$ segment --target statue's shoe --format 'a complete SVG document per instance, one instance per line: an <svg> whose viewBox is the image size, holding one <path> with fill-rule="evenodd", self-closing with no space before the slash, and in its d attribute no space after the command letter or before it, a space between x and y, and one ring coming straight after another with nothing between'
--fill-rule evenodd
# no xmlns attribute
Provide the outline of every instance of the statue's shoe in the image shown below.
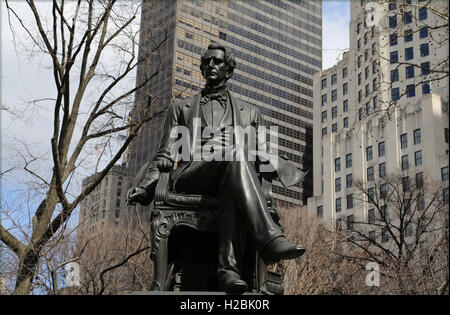
<svg viewBox="0 0 450 315"><path fill-rule="evenodd" d="M247 283L241 279L236 276L228 274L221 277L223 278L219 280L219 290L224 291L228 294L235 295L240 295L247 291L248 289Z"/></svg>
<svg viewBox="0 0 450 315"><path fill-rule="evenodd" d="M287 240L282 236L280 236L271 241L268 245L264 247L262 251L260 252L260 256L266 265L270 265L275 263L281 260L285 260L294 259L300 257L306 250L303 245L297 245L292 243Z"/></svg>

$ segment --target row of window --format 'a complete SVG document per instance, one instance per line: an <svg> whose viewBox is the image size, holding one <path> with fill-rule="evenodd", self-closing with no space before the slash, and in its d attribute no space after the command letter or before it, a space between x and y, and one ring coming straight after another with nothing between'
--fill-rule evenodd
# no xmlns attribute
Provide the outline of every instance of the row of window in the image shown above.
<svg viewBox="0 0 450 315"><path fill-rule="evenodd" d="M337 74L333 74L331 77L331 85L335 85L337 82ZM346 67L342 69L342 77L343 79L347 77L348 75L348 68ZM325 79L322 79L322 83L321 88L323 89L327 88L327 78L323 78Z"/></svg>
<svg viewBox="0 0 450 315"><path fill-rule="evenodd" d="M404 42L406 43L412 41L413 41L413 32L411 29L404 31ZM390 46L396 46L398 43L398 37L397 33L393 33L389 35L390 42ZM429 34L428 27L424 27L419 30L419 37L420 39L425 38L427 38Z"/></svg>
<svg viewBox="0 0 450 315"><path fill-rule="evenodd" d="M417 96L416 95L416 84L411 84L406 86L405 94L408 98ZM391 89L391 100L394 101L398 100L401 96L399 87L397 87ZM426 95L431 93L430 85L429 82L423 82L422 84L421 82L422 91L422 95Z"/></svg>
<svg viewBox="0 0 450 315"><path fill-rule="evenodd" d="M415 76L415 65L405 66L405 78L407 79L414 78ZM424 62L420 64L421 75L428 75L430 72L430 62ZM395 82L399 81L399 69L392 69L390 75L391 82Z"/></svg>
<svg viewBox="0 0 450 315"><path fill-rule="evenodd" d="M427 8L423 7L418 10L418 16L415 18L421 21L427 19L428 15ZM411 24L413 21L413 16L412 11L408 11L403 13L403 23L406 24ZM397 14L392 16L389 16L389 28L395 28L398 24Z"/></svg>
<svg viewBox="0 0 450 315"><path fill-rule="evenodd" d="M428 43L424 43L420 45L420 57L424 57L429 55L429 45ZM409 60L414 59L414 48L412 47L407 47L409 48L405 48L405 61ZM398 51L394 51L390 52L390 62L391 64L400 62L399 61L399 56Z"/></svg>
<svg viewBox="0 0 450 315"><path fill-rule="evenodd" d="M338 92L337 89L335 89L331 91L331 101L333 102L337 101L338 96ZM344 83L342 87L342 95L344 96L348 94L348 83ZM322 106L326 106L328 102L328 96L327 94L323 94L322 97Z"/></svg>

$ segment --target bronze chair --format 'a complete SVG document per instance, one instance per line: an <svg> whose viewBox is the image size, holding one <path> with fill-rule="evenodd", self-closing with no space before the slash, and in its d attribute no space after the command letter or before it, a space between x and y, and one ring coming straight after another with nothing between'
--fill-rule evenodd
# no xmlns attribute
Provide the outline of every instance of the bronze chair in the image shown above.
<svg viewBox="0 0 450 315"><path fill-rule="evenodd" d="M214 247L214 233L217 222L215 213L217 209L217 201L214 197L198 195L179 194L169 190L170 169L163 169L158 164L160 175L155 191L154 205L151 215L151 258L154 262L154 274L151 291L172 291L178 288L184 291L183 282L189 282L187 272L176 273L180 268L177 262L182 255L178 252L186 252L187 244L196 243L192 241L193 230L210 236L199 238L206 247ZM262 260L258 256L256 249L250 255L249 261L246 265L250 266L250 276L246 279L249 286L249 291L265 294L283 294L283 288L280 274L268 271ZM268 205L269 210L275 222L281 226L281 221L272 198L272 181L277 175L276 170L259 174L262 186ZM192 285L186 290L193 291L201 290L214 291L214 284L209 285L210 279L199 276L199 273L206 272L207 266L200 266L196 268L197 286ZM214 260L217 260L217 253L210 250L209 255L210 260L214 265ZM190 249L188 255L193 256L195 251ZM188 269L187 262L184 269ZM184 283L184 288L189 287ZM203 284L199 286L199 280ZM202 259L203 262L209 259ZM211 272L215 272L214 267Z"/></svg>

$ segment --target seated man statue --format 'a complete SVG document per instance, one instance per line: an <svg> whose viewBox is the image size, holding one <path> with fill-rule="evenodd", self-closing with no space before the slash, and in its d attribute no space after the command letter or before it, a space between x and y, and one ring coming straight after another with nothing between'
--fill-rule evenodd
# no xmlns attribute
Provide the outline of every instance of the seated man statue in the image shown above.
<svg viewBox="0 0 450 315"><path fill-rule="evenodd" d="M220 228L219 235L218 281L220 290L230 293L240 294L247 290L247 283L241 279L235 256L236 249L237 223L242 224L254 247L267 266L282 260L298 258L306 251L302 245L291 244L282 234L281 229L274 221L269 212L266 198L264 197L256 166L261 159L249 159L248 145L238 131L250 126L256 129L263 124L262 116L258 109L235 98L227 89L227 81L232 76L236 63L231 51L221 44L211 43L202 56L200 68L206 84L201 93L169 106L166 117L159 149L147 170L142 182L128 191L127 198L129 204L139 203L147 205L153 200L159 175L158 165L172 166L176 157L180 155L179 149L174 147L178 139L175 130L181 126L190 131L195 136L189 137L188 154L182 153L183 158L179 160L177 166L170 174L171 189L178 193L182 193L215 196L219 201L218 215ZM257 137L258 153L266 145L266 137ZM205 135L204 128L215 128L214 139ZM222 151L219 157L214 150L220 146L229 154L225 158ZM303 180L305 173L294 167L300 173ZM230 148L230 140L235 141L234 145ZM198 152L202 153L200 158L196 157ZM277 167L278 174L284 173ZM285 171L285 176L293 176ZM205 147L213 142L214 146Z"/></svg>

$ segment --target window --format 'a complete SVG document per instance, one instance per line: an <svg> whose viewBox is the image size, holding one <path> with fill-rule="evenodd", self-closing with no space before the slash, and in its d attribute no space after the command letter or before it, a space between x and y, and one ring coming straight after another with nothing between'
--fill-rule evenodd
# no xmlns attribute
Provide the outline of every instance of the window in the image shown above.
<svg viewBox="0 0 450 315"><path fill-rule="evenodd" d="M337 129L338 129L337 123L333 123L332 126L332 133L337 133Z"/></svg>
<svg viewBox="0 0 450 315"><path fill-rule="evenodd" d="M340 192L341 190L341 178L339 177L340 178L336 178L335 181L335 192Z"/></svg>
<svg viewBox="0 0 450 315"><path fill-rule="evenodd" d="M428 56L429 54L429 47L428 43L425 43L420 45L420 49L421 57Z"/></svg>
<svg viewBox="0 0 450 315"><path fill-rule="evenodd" d="M389 236L387 228L386 227L382 229L382 241L383 243L387 243L389 240Z"/></svg>
<svg viewBox="0 0 450 315"><path fill-rule="evenodd" d="M397 69L393 69L395 70L391 70L391 82L395 82L399 80L399 70Z"/></svg>
<svg viewBox="0 0 450 315"><path fill-rule="evenodd" d="M413 40L413 33L411 29L407 30L406 29L404 36L404 42L409 42Z"/></svg>
<svg viewBox="0 0 450 315"><path fill-rule="evenodd" d="M402 155L401 162L402 170L406 170L410 168L409 167L408 155L404 155L403 157Z"/></svg>
<svg viewBox="0 0 450 315"><path fill-rule="evenodd" d="M389 28L393 28L397 26L397 16L389 16Z"/></svg>
<svg viewBox="0 0 450 315"><path fill-rule="evenodd" d="M349 84L345 83L343 85L343 95L347 95L348 93L348 85Z"/></svg>
<svg viewBox="0 0 450 315"><path fill-rule="evenodd" d="M365 70L365 79L367 80L370 74L370 72L369 67L366 67Z"/></svg>
<svg viewBox="0 0 450 315"><path fill-rule="evenodd" d="M370 240L374 242L376 240L376 236L375 231L371 230L373 231L369 231L369 240Z"/></svg>
<svg viewBox="0 0 450 315"><path fill-rule="evenodd" d="M332 90L332 102L333 102L337 100L337 90Z"/></svg>
<svg viewBox="0 0 450 315"><path fill-rule="evenodd" d="M366 106L366 115L369 115L370 111L370 102L366 103L365 108Z"/></svg>
<svg viewBox="0 0 450 315"><path fill-rule="evenodd" d="M445 143L447 143L448 144L450 140L450 132L448 128L444 128L444 133Z"/></svg>
<svg viewBox="0 0 450 315"><path fill-rule="evenodd" d="M385 156L385 144L384 142L380 142L378 145L378 156L380 157Z"/></svg>
<svg viewBox="0 0 450 315"><path fill-rule="evenodd" d="M349 209L353 208L353 194L348 194L346 198L347 198L347 209Z"/></svg>
<svg viewBox="0 0 450 315"><path fill-rule="evenodd" d="M328 88L327 87L327 79L322 79L322 89Z"/></svg>
<svg viewBox="0 0 450 315"><path fill-rule="evenodd" d="M322 106L326 106L327 104L327 95L325 94L323 95L322 96Z"/></svg>
<svg viewBox="0 0 450 315"><path fill-rule="evenodd" d="M376 60L372 62L372 73L375 74L377 70L377 62Z"/></svg>
<svg viewBox="0 0 450 315"><path fill-rule="evenodd" d="M353 230L354 221L354 217L355 216L351 215L347 217L347 229L349 230Z"/></svg>
<svg viewBox="0 0 450 315"><path fill-rule="evenodd" d="M422 85L422 93L423 95L430 94L430 86L429 82L423 82Z"/></svg>
<svg viewBox="0 0 450 315"><path fill-rule="evenodd" d="M368 212L368 223L371 224L375 223L375 210L373 209L369 209Z"/></svg>
<svg viewBox="0 0 450 315"><path fill-rule="evenodd" d="M389 11L395 10L397 7L395 2L389 2L389 3L388 7Z"/></svg>
<svg viewBox="0 0 450 315"><path fill-rule="evenodd" d="M369 54L368 50L365 50L364 56L365 62L367 62L369 58Z"/></svg>
<svg viewBox="0 0 450 315"><path fill-rule="evenodd" d="M430 62L423 62L425 63L421 63L421 74L424 75L428 75L430 72Z"/></svg>
<svg viewBox="0 0 450 315"><path fill-rule="evenodd" d="M371 161L373 158L373 153L372 146L370 146L366 148L366 159L367 161Z"/></svg>
<svg viewBox="0 0 450 315"><path fill-rule="evenodd" d="M391 33L389 37L390 41L390 46L394 46L398 44L397 34L395 33L392 34Z"/></svg>
<svg viewBox="0 0 450 315"><path fill-rule="evenodd" d="M347 112L348 110L348 100L344 100L343 103L343 112Z"/></svg>
<svg viewBox="0 0 450 315"><path fill-rule="evenodd" d="M417 198L417 209L421 211L425 209L425 199L423 194L419 194Z"/></svg>
<svg viewBox="0 0 450 315"><path fill-rule="evenodd" d="M368 35L366 32L364 35L364 44L366 45L368 41Z"/></svg>
<svg viewBox="0 0 450 315"><path fill-rule="evenodd" d="M361 103L362 99L362 91L358 91L358 102Z"/></svg>
<svg viewBox="0 0 450 315"><path fill-rule="evenodd" d="M386 163L382 162L384 163L380 163L379 166L379 177L382 178L386 176Z"/></svg>
<svg viewBox="0 0 450 315"><path fill-rule="evenodd" d="M407 140L407 134L403 134L400 136L401 148L402 149L408 148L407 147L408 145L406 144L408 143Z"/></svg>
<svg viewBox="0 0 450 315"><path fill-rule="evenodd" d="M325 128L322 128L322 136L326 135L327 133L327 127L323 127Z"/></svg>
<svg viewBox="0 0 450 315"><path fill-rule="evenodd" d="M358 85L361 85L362 83L362 73L359 73L358 76Z"/></svg>
<svg viewBox="0 0 450 315"><path fill-rule="evenodd" d="M419 129L415 129L413 133L414 137L414 145L420 144L421 142L421 130Z"/></svg>
<svg viewBox="0 0 450 315"><path fill-rule="evenodd" d="M416 174L416 187L420 189L423 188L424 180L423 172L421 172Z"/></svg>
<svg viewBox="0 0 450 315"><path fill-rule="evenodd" d="M318 218L322 218L323 216L323 206L318 206L317 209L317 216Z"/></svg>
<svg viewBox="0 0 450 315"><path fill-rule="evenodd" d="M348 74L348 70L346 66L344 69L343 67L342 73L342 77L345 78L346 78Z"/></svg>
<svg viewBox="0 0 450 315"><path fill-rule="evenodd" d="M331 77L331 84L334 85L337 83L337 75L335 74L334 73Z"/></svg>
<svg viewBox="0 0 450 315"><path fill-rule="evenodd" d="M427 8L423 7L425 8L420 8L419 11L419 20L422 20L427 19Z"/></svg>
<svg viewBox="0 0 450 315"><path fill-rule="evenodd" d="M409 221L406 225L405 229L405 233L406 237L408 237L412 236L412 231L413 233L412 227L412 223L410 222Z"/></svg>
<svg viewBox="0 0 450 315"><path fill-rule="evenodd" d="M409 176L407 176L402 178L402 188L404 192L406 192L410 190ZM406 202L405 203L406 205Z"/></svg>
<svg viewBox="0 0 450 315"><path fill-rule="evenodd" d="M358 39L357 42L357 49L359 50L361 47L361 39Z"/></svg>
<svg viewBox="0 0 450 315"><path fill-rule="evenodd" d="M385 198L387 195L387 185L388 184L385 183L381 184L379 190L380 188L380 196L381 198Z"/></svg>
<svg viewBox="0 0 450 315"><path fill-rule="evenodd" d="M336 230L341 230L342 228L342 219L340 218L338 219L336 219Z"/></svg>
<svg viewBox="0 0 450 315"><path fill-rule="evenodd" d="M445 188L444 190L443 188L443 198L444 204L448 204L449 202L449 188Z"/></svg>
<svg viewBox="0 0 450 315"><path fill-rule="evenodd" d="M417 151L416 153L415 151L415 165L416 167L422 165L422 153L421 151Z"/></svg>
<svg viewBox="0 0 450 315"><path fill-rule="evenodd" d="M404 15L404 24L408 24L412 23L412 13L410 10L409 12L405 12Z"/></svg>
<svg viewBox="0 0 450 315"><path fill-rule="evenodd" d="M352 154L350 153L351 154L347 154L346 157L346 168L351 168L352 166Z"/></svg>
<svg viewBox="0 0 450 315"><path fill-rule="evenodd" d="M336 206L335 204L336 208L336 212L340 212L342 210L341 205L341 198L336 198Z"/></svg>
<svg viewBox="0 0 450 315"><path fill-rule="evenodd" d="M335 161L335 172L339 172L341 169L341 160L340 158L336 158Z"/></svg>
<svg viewBox="0 0 450 315"><path fill-rule="evenodd" d="M414 56L413 47L410 47L405 49L405 60L410 60L414 58Z"/></svg>
<svg viewBox="0 0 450 315"><path fill-rule="evenodd" d="M449 168L448 166L446 167L441 168L441 175L442 181L448 181L449 179Z"/></svg>
<svg viewBox="0 0 450 315"><path fill-rule="evenodd" d="M343 120L343 128L348 128L348 117L344 117Z"/></svg>
<svg viewBox="0 0 450 315"><path fill-rule="evenodd" d="M376 43L373 43L372 46L372 55L375 55L376 51Z"/></svg>
<svg viewBox="0 0 450 315"><path fill-rule="evenodd" d="M368 196L368 202L373 203L374 203L375 197L374 188L372 187L373 188L369 188L367 192Z"/></svg>
<svg viewBox="0 0 450 315"><path fill-rule="evenodd" d="M352 187L352 174L348 174L347 176L346 174L346 188L348 189Z"/></svg>
<svg viewBox="0 0 450 315"><path fill-rule="evenodd" d="M368 83L365 87L365 96L367 97L370 93L370 86Z"/></svg>
<svg viewBox="0 0 450 315"><path fill-rule="evenodd" d="M377 78L374 78L372 81L372 90L375 91L377 90Z"/></svg>
<svg viewBox="0 0 450 315"><path fill-rule="evenodd" d="M380 209L382 217L386 223L389 220L387 208L387 205L385 205L381 206L381 209Z"/></svg>
<svg viewBox="0 0 450 315"><path fill-rule="evenodd" d="M414 66L406 66L406 79L413 78L414 76Z"/></svg>
<svg viewBox="0 0 450 315"><path fill-rule="evenodd" d="M374 179L374 171L373 167L368 167L367 170L367 181L373 181Z"/></svg>
<svg viewBox="0 0 450 315"><path fill-rule="evenodd" d="M419 32L419 36L421 39L424 38L428 37L428 28L426 27L422 27L424 28L421 28Z"/></svg>
<svg viewBox="0 0 450 315"><path fill-rule="evenodd" d="M407 85L406 88L406 93L408 98L416 96L415 95L415 84L410 84L412 85Z"/></svg>
<svg viewBox="0 0 450 315"><path fill-rule="evenodd" d="M326 123L327 121L327 111L323 111L322 114L322 123Z"/></svg>
<svg viewBox="0 0 450 315"><path fill-rule="evenodd" d="M378 98L379 97L375 96L373 98L373 108L375 111L378 107Z"/></svg>
<svg viewBox="0 0 450 315"><path fill-rule="evenodd" d="M358 70L361 66L362 60L362 56L358 56L357 62Z"/></svg>
<svg viewBox="0 0 450 315"><path fill-rule="evenodd" d="M359 34L361 30L362 24L363 23L358 23L357 26L357 34Z"/></svg>
<svg viewBox="0 0 450 315"><path fill-rule="evenodd" d="M397 63L398 61L398 51L392 51L394 52L390 52L390 61L391 65L393 63Z"/></svg>

